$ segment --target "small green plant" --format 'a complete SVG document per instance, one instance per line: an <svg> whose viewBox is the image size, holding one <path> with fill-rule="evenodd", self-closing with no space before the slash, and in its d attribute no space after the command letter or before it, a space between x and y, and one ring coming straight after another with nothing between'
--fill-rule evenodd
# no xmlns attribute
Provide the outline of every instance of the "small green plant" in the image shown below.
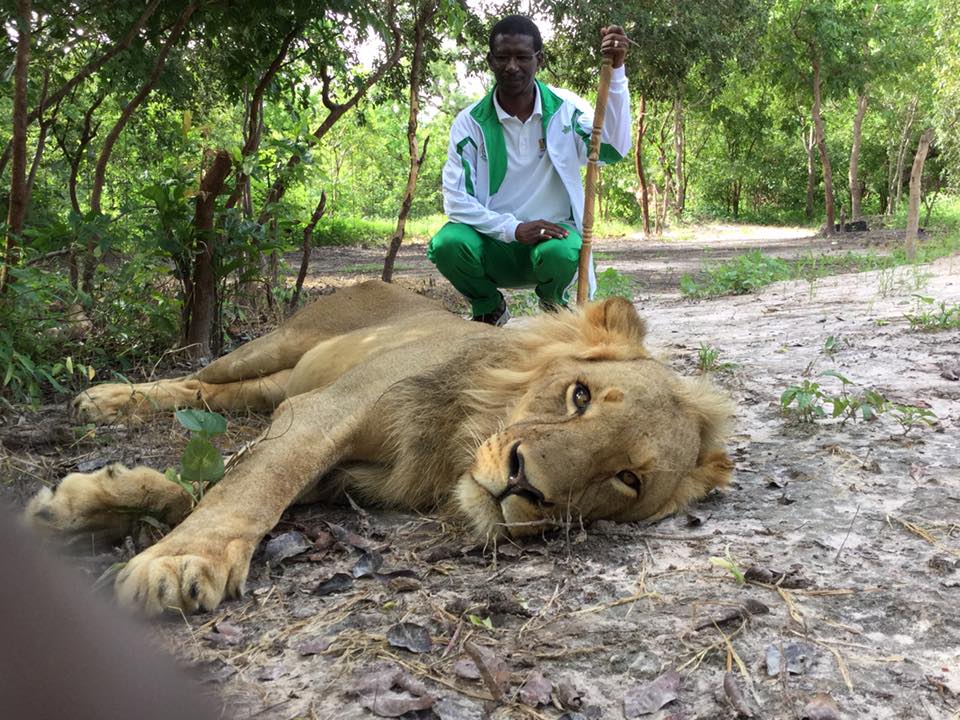
<svg viewBox="0 0 960 720"><path fill-rule="evenodd" d="M531 290L525 290L512 293L508 301L508 308L511 316L516 317L535 315L539 310L539 297Z"/></svg>
<svg viewBox="0 0 960 720"><path fill-rule="evenodd" d="M480 616L473 614L468 614L467 617L471 624L480 627L492 630L494 627L491 617L481 618Z"/></svg>
<svg viewBox="0 0 960 720"><path fill-rule="evenodd" d="M222 456L211 440L226 431L227 423L223 416L215 412L193 409L176 411L176 417L180 424L191 432L191 438L184 450L179 468L169 468L165 473L166 477L180 486L198 502L202 497L205 490L220 480L224 476L225 468Z"/></svg>
<svg viewBox="0 0 960 720"><path fill-rule="evenodd" d="M638 286L638 282L631 277L623 274L618 271L613 267L609 267L597 274L597 290L594 298L598 300L616 296L624 297L632 301Z"/></svg>
<svg viewBox="0 0 960 720"><path fill-rule="evenodd" d="M611 267L597 273L597 288L594 299L599 300L615 296L624 297L632 301L639 283L629 276L623 274ZM508 306L511 316L517 317L534 315L541 310L539 299L535 292L531 290L514 291L508 299ZM572 297L575 293L575 289L570 292ZM571 304L575 298L571 297Z"/></svg>
<svg viewBox="0 0 960 720"><path fill-rule="evenodd" d="M788 386L781 395L780 400L781 409L785 412L793 411L801 422L809 423L827 416L823 404L827 397L820 387L819 383L804 379L801 384ZM796 403L795 407L790 407Z"/></svg>
<svg viewBox="0 0 960 720"><path fill-rule="evenodd" d="M840 381L841 385L839 395L824 390L820 383L806 379L799 385L791 385L781 394L780 401L781 409L785 412L794 412L801 422L811 422L825 418L840 419L842 425L848 421L860 419L870 421L890 409L891 404L882 394L872 388L867 388L860 392L853 391L857 385L836 370L827 370L821 373L819 377L831 377ZM830 413L826 409L826 405L830 405Z"/></svg>
<svg viewBox="0 0 960 720"><path fill-rule="evenodd" d="M948 306L945 301L940 301L936 308L937 302L934 298L918 295L914 295L916 307L914 312L905 316L910 324L911 329L916 331L933 332L950 329L960 328L960 304Z"/></svg>
<svg viewBox="0 0 960 720"><path fill-rule="evenodd" d="M823 354L829 357L833 357L840 348L841 344L841 339L839 336L829 335L826 339L821 350Z"/></svg>
<svg viewBox="0 0 960 720"><path fill-rule="evenodd" d="M709 562L715 566L723 569L727 571L733 576L737 583L741 584L745 584L745 578L743 573L730 553L729 544L724 549L724 557L719 557L713 556L709 557Z"/></svg>
<svg viewBox="0 0 960 720"><path fill-rule="evenodd" d="M698 358L697 365L700 373L715 372L721 372L730 370L736 367L736 363L724 362L719 362L720 352L718 348L702 343L698 349Z"/></svg>
<svg viewBox="0 0 960 720"><path fill-rule="evenodd" d="M763 254L759 251L752 251L705 269L703 280L698 282L688 274L681 277L681 290L684 295L695 297L710 297L720 295L737 295L751 293L764 286L780 280L791 279L791 266L785 260Z"/></svg>
<svg viewBox="0 0 960 720"><path fill-rule="evenodd" d="M934 426L938 418L931 410L911 405L894 404L892 407L892 416L901 427L905 437L914 427L927 426L929 427Z"/></svg>

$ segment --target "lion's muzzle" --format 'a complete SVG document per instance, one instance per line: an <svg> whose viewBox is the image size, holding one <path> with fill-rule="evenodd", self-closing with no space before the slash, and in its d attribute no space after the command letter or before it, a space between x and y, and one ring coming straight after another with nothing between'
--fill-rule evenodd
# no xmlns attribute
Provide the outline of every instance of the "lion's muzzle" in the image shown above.
<svg viewBox="0 0 960 720"><path fill-rule="evenodd" d="M547 508L552 507L553 503L547 501L543 493L528 480L525 470L525 463L520 441L512 445L508 454L507 486L496 500L502 504L508 496L517 496L533 504Z"/></svg>

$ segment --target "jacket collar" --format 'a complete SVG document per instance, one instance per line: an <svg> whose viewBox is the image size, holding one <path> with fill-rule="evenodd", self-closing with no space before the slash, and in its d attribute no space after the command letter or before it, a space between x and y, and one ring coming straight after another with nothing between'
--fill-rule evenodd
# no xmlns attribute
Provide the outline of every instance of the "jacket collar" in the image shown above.
<svg viewBox="0 0 960 720"><path fill-rule="evenodd" d="M479 101L469 113L480 126L483 133L489 168L489 195L495 194L504 180L507 168L507 156L502 126L499 119L494 99L495 86ZM547 130L550 121L563 102L561 98L550 89L548 85L538 80L536 82L541 110L541 118L545 138L547 138Z"/></svg>

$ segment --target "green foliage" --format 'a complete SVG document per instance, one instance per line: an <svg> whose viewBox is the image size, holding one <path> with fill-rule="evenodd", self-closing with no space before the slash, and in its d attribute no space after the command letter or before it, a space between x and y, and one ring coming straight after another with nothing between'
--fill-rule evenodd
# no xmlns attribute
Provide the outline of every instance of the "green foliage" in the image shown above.
<svg viewBox="0 0 960 720"><path fill-rule="evenodd" d="M700 373L719 372L730 370L736 367L736 363L724 362L720 362L720 353L719 349L703 343L700 344L697 355L697 366Z"/></svg>
<svg viewBox="0 0 960 720"><path fill-rule="evenodd" d="M903 430L904 437L914 428L924 426L931 427L935 426L938 418L932 410L911 405L894 404L892 407L892 414L894 418Z"/></svg>
<svg viewBox="0 0 960 720"><path fill-rule="evenodd" d="M713 556L709 557L709 562L713 565L729 572L738 584L745 584L745 577L742 571L730 552L729 545L724 548L724 557L719 557Z"/></svg>
<svg viewBox="0 0 960 720"><path fill-rule="evenodd" d="M597 273L597 288L594 299L599 300L616 296L624 297L632 301L640 283L633 278L623 274L613 267L609 267Z"/></svg>
<svg viewBox="0 0 960 720"><path fill-rule="evenodd" d="M833 357L840 348L842 343L842 338L838 336L829 335L824 342L821 352L828 357Z"/></svg>
<svg viewBox="0 0 960 720"><path fill-rule="evenodd" d="M809 423L819 419L840 419L842 424L860 419L864 421L874 420L879 415L894 407L882 394L872 388L865 388L857 393L854 383L836 370L827 370L820 373L820 377L832 377L840 382L839 394L824 389L821 383L805 379L798 385L788 386L780 396L780 406L784 413L792 413L800 422ZM829 403L830 413L825 409Z"/></svg>
<svg viewBox="0 0 960 720"><path fill-rule="evenodd" d="M703 271L704 279L698 282L687 273L681 279L681 292L685 295L693 297L707 297L732 294L737 295L751 293L764 286L791 277L790 264L782 259L765 255L758 251L751 251L728 261L708 267Z"/></svg>
<svg viewBox="0 0 960 720"><path fill-rule="evenodd" d="M802 279L812 282L819 278L849 272L880 271L878 290L883 297L893 291L914 290L924 287L928 277L919 265L960 252L960 232L948 232L924 242L917 248L917 257L913 262L909 261L903 248L896 248L888 255L880 255L874 252L850 252L816 255L808 252L793 259L783 259L765 255L758 251L752 251L723 262L708 266L702 271L699 279L688 273L681 276L680 287L681 293L689 297L703 298L727 295L748 294L777 281ZM906 274L894 272L898 268L905 268Z"/></svg>
<svg viewBox="0 0 960 720"><path fill-rule="evenodd" d="M787 387L780 396L781 409L785 412L792 410L797 418L802 422L807 423L812 422L816 419L826 417L826 412L823 407L823 402L827 396L821 391L819 383L804 379L799 385L792 385ZM790 407L796 403L795 407Z"/></svg>
<svg viewBox="0 0 960 720"><path fill-rule="evenodd" d="M166 471L165 476L182 487L197 501L201 499L205 490L220 480L224 476L225 468L222 456L211 440L226 431L227 425L225 418L218 413L194 409L176 411L176 417L182 426L191 432L191 437L185 448L178 469L171 468Z"/></svg>
<svg viewBox="0 0 960 720"><path fill-rule="evenodd" d="M512 317L518 317L534 315L540 311L539 299L535 292L531 290L522 290L511 293L508 302L508 308Z"/></svg>
<svg viewBox="0 0 960 720"><path fill-rule="evenodd" d="M915 311L905 315L912 329L918 331L932 332L960 328L960 304L948 305L946 301L937 302L934 298L920 295L914 295L916 303Z"/></svg>

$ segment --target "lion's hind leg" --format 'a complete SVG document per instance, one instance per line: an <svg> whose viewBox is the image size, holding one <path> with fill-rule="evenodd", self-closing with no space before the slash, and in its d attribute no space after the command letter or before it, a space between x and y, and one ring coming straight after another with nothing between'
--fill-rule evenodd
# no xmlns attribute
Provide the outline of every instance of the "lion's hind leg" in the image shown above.
<svg viewBox="0 0 960 720"><path fill-rule="evenodd" d="M190 511L193 501L186 491L157 471L144 467L129 468L116 463L91 473L74 473L67 476L55 489L43 488L28 504L25 513L27 523L45 535L69 542L92 540L96 542L108 542L120 539L131 533L137 520L144 516L150 516L168 525L178 524Z"/></svg>

